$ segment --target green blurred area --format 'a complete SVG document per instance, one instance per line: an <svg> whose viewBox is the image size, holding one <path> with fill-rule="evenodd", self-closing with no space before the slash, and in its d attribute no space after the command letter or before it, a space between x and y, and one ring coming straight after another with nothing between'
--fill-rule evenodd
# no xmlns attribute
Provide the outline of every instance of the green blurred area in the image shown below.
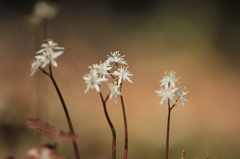
<svg viewBox="0 0 240 159"><path fill-rule="evenodd" d="M186 148L186 159L204 159L209 154L212 159L220 153L222 159L240 159L240 141L239 136L240 128L239 119L240 103L239 92L239 49L240 26L239 19L239 4L234 1L148 1L106 1L102 2L96 1L91 2L57 1L60 9L59 15L48 23L48 37L53 39L61 46L65 47L65 53L57 60L59 67L54 69L54 74L68 106L79 140L79 148L82 158L103 159L111 158L111 133L104 115L99 96L94 90L84 94L85 87L83 76L88 73L88 66L106 60L110 52L119 50L121 54L126 56L130 72L134 74L132 84L126 82L123 87L129 130L129 159L139 159L148 158L152 159L163 158L164 154L167 111L167 105L159 105L160 98L153 92L159 89L159 82L165 71L176 71L182 85L189 90L187 107L175 107L172 116L170 142L170 158L181 158L181 150ZM30 25L28 19L32 2L26 1L26 5L22 4L13 5L17 1L2 1L0 19L0 141L0 158L13 154L18 158L26 158L24 154L28 148L47 142L52 142L47 138L41 137L39 144L39 136L32 130L28 129L25 122L26 118L40 118L66 132L68 129L64 114L56 93L49 79L40 72L33 77L28 79L30 63L43 41L42 28L37 28ZM108 106L109 112L117 131L117 158L123 158L123 125L120 105L116 105L111 100ZM63 142L60 146L60 153L67 158L74 158L71 142Z"/></svg>

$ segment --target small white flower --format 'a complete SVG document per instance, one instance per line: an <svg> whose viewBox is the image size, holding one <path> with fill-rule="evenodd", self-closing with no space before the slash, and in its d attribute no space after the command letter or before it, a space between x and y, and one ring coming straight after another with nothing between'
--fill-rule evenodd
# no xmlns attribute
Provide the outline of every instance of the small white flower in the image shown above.
<svg viewBox="0 0 240 159"><path fill-rule="evenodd" d="M185 94L186 96L188 92L189 91L185 92L181 89L179 89L176 93L177 96L179 96L179 98L181 101L183 106L187 104L185 103L188 102L188 101L185 96Z"/></svg>
<svg viewBox="0 0 240 159"><path fill-rule="evenodd" d="M155 91L158 95L159 96L163 97L162 98L161 102L160 100L160 105L161 105L165 102L163 101L168 101L168 99L174 103L175 103L175 101L173 97L175 96L175 92L179 89L177 88L167 87L169 88L162 89L159 91Z"/></svg>
<svg viewBox="0 0 240 159"><path fill-rule="evenodd" d="M29 76L30 77L34 75L39 68L43 63L44 62L40 59L34 59L34 60L31 65L31 71L30 69L31 73Z"/></svg>
<svg viewBox="0 0 240 159"><path fill-rule="evenodd" d="M51 3L44 1L40 1L35 5L34 12L34 16L38 17L42 19L50 19L54 18L57 14L58 11L57 6Z"/></svg>
<svg viewBox="0 0 240 159"><path fill-rule="evenodd" d="M30 149L26 152L27 157L30 158L36 158L36 159L40 158L40 153L37 147L34 147Z"/></svg>
<svg viewBox="0 0 240 159"><path fill-rule="evenodd" d="M125 55L121 56L119 52L120 51L114 51L116 52L111 52L111 56L108 56L108 59L104 62L108 63L112 63L113 62L121 64L123 64L127 65L127 64L123 57L125 57Z"/></svg>
<svg viewBox="0 0 240 159"><path fill-rule="evenodd" d="M43 63L41 66L41 68L44 68L47 64L51 63L51 65L54 65L52 66L57 67L58 65L56 61L54 60L58 58L57 57L63 54L63 51L60 51L56 52L43 52L43 53L42 55L38 55L34 57L37 59L39 59L44 62Z"/></svg>
<svg viewBox="0 0 240 159"><path fill-rule="evenodd" d="M109 87L111 92L110 93L109 98L112 99L110 98L114 97L114 101L117 105L117 100L116 100L120 95L121 97L121 92L119 91L120 85L109 83L111 84L108 84Z"/></svg>
<svg viewBox="0 0 240 159"><path fill-rule="evenodd" d="M43 146L44 147L39 147L41 148L34 147L30 149L26 152L27 157L30 159L51 159L53 158L53 154L54 154L53 150L52 150L48 148Z"/></svg>
<svg viewBox="0 0 240 159"><path fill-rule="evenodd" d="M40 46L44 49L42 49L36 52L36 54L42 53L46 51L47 52L53 52L55 50L64 50L64 47L58 47L58 44L53 42L53 40L52 39L49 39L45 40L45 42Z"/></svg>
<svg viewBox="0 0 240 159"><path fill-rule="evenodd" d="M42 146L40 147L33 147L27 150L26 155L27 159L63 159L65 158L61 156L57 153L56 152L54 149L50 148L47 146Z"/></svg>
<svg viewBox="0 0 240 159"><path fill-rule="evenodd" d="M128 77L133 76L133 74L129 74L131 73L126 69L129 67L125 67L125 68L121 66L119 69L118 67L116 72L115 70L112 74L118 77L118 85L120 85L124 79L125 82L125 79L129 81L131 83L133 83L131 79Z"/></svg>
<svg viewBox="0 0 240 159"><path fill-rule="evenodd" d="M97 71L100 75L101 76L104 78L106 77L104 76L110 76L109 70L113 69L112 68L109 63L105 62L104 63L100 62L99 66L98 64L94 64L93 67L96 71L97 69Z"/></svg>
<svg viewBox="0 0 240 159"><path fill-rule="evenodd" d="M82 78L84 79L86 84L87 84L87 89L85 90L85 94L90 88L93 89L95 88L97 92L100 92L100 88L99 86L101 83L102 82L108 81L108 79L104 78L99 78L96 72L95 74L93 70L92 72L89 72L91 73L86 75Z"/></svg>
<svg viewBox="0 0 240 159"><path fill-rule="evenodd" d="M169 72L165 72L166 77L165 75L161 81L160 80L161 86L165 86L165 88L166 90L169 86L175 88L177 84L178 85L179 85L178 80L180 78L176 78L175 76L175 72L171 72L173 71Z"/></svg>
<svg viewBox="0 0 240 159"><path fill-rule="evenodd" d="M61 47L58 47L58 44L53 42L54 41L49 39L44 42L46 43L43 43L41 47L42 47L44 48L36 52L36 54L42 54L40 55L35 56L35 58L41 60L43 62L41 66L41 68L43 68L50 63L52 65L55 67L59 66L58 65L56 61L54 60L59 56L63 54L63 51L60 51L54 52L55 49L59 50L63 50L65 48Z"/></svg>

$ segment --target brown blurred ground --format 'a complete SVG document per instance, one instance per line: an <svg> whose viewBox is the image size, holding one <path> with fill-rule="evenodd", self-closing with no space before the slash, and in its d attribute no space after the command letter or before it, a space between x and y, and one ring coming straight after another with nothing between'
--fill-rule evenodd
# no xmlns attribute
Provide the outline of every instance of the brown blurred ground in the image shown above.
<svg viewBox="0 0 240 159"><path fill-rule="evenodd" d="M126 56L130 71L134 74L132 84L126 82L123 89L129 125L129 159L158 158L163 158L165 141L165 133L167 109L166 105L159 105L160 99L154 91L159 89L159 82L165 71L177 71L176 75L181 77L181 86L186 86L189 93L187 97L189 101L186 107L179 106L174 108L171 125L170 152L170 158L180 158L182 148L187 148L186 158L205 158L209 153L212 158L221 152L221 158L236 159L240 157L239 149L240 145L239 134L240 130L239 117L239 90L240 86L238 82L240 78L238 60L238 56L231 52L216 46L214 40L218 35L216 29L222 23L219 8L211 4L186 10L178 5L167 4L156 6L146 12L133 13L113 12L108 5L100 4L95 5L89 4L81 7L79 5L67 4L61 7L61 11L58 16L49 23L48 30L49 37L54 39L61 46L65 47L65 53L58 60L59 67L53 71L68 106L77 133L80 137L79 146L82 158L101 159L110 159L111 139L111 134L105 118L98 94L92 90L84 95L85 86L82 76L88 73L88 66L105 60L110 52L118 50ZM25 119L39 117L53 125L57 125L59 129L67 130L67 124L57 95L49 79L39 71L33 78L28 78L31 60L33 59L35 50L35 34L34 29L28 26L23 15L18 15L14 12L1 15L0 27L0 116L1 120L0 124L0 157L2 158L9 153L16 154L17 158L24 158L24 153L26 149L37 144L36 135L25 126ZM122 158L123 146L123 125L120 105L116 105L110 100L108 107L112 119L117 131L118 139L118 145L117 150L118 158ZM71 143L63 142L59 149L66 158L73 158ZM37 44L40 49L41 39L40 36ZM224 39L229 42L234 39ZM42 142L48 141L45 137ZM239 30L235 30L237 35Z"/></svg>

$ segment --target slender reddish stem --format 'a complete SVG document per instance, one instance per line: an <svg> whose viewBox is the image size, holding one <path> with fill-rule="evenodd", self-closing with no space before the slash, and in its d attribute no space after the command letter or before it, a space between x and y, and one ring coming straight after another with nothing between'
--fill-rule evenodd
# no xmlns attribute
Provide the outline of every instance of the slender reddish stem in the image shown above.
<svg viewBox="0 0 240 159"><path fill-rule="evenodd" d="M170 101L168 98L168 111L167 126L166 141L165 155L165 159L168 159L169 147L169 138L170 128L170 124L171 110L172 110L170 106Z"/></svg>
<svg viewBox="0 0 240 159"><path fill-rule="evenodd" d="M103 106L105 115L109 125L111 129L112 135L112 159L116 159L116 132L114 127L108 114L106 106L106 103L109 97L108 95L104 101L104 99L101 92L99 92Z"/></svg>
<svg viewBox="0 0 240 159"><path fill-rule="evenodd" d="M127 159L128 157L128 133L127 118L125 108L123 97L124 96L120 96L121 103L122 107L123 116L124 124L124 130L125 138L124 142L125 140L124 145L124 159ZM120 89L121 92L122 87L122 83Z"/></svg>
<svg viewBox="0 0 240 159"><path fill-rule="evenodd" d="M63 97L59 88L53 76L52 72L51 63L49 66L49 72L51 73L48 73L44 70L40 68L43 72L45 74L49 76L52 81L53 84L56 90L61 102L62 106L64 110L65 114L68 124L70 131L73 135L74 133L75 135L74 130L71 120L68 110ZM76 141L72 141L74 149L75 155L75 157L76 159L80 159L79 151L78 150L78 146Z"/></svg>

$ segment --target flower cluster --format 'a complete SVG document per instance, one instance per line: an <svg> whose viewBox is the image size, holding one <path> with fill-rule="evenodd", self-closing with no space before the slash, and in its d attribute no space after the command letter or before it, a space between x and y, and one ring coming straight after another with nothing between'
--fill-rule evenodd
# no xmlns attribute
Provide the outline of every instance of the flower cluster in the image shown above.
<svg viewBox="0 0 240 159"><path fill-rule="evenodd" d="M38 26L44 22L44 21L53 19L58 13L58 9L59 10L57 5L51 2L47 1L38 1L35 5L33 11L33 13L28 17L29 23L33 25Z"/></svg>
<svg viewBox="0 0 240 159"><path fill-rule="evenodd" d="M42 47L43 48L35 53L39 55L36 55L34 60L33 61L31 65L31 72L30 76L34 75L36 71L40 68L44 68L45 66L49 64L54 66L57 67L58 65L56 61L54 60L59 56L63 54L63 51L56 51L55 53L55 50L64 50L64 47L58 47L58 44L56 43L51 39L48 39L44 41L46 42L42 44Z"/></svg>
<svg viewBox="0 0 240 159"><path fill-rule="evenodd" d="M92 89L96 89L97 92L100 92L100 86L102 82L107 82L108 85L110 89L111 93L109 94L109 98L115 97L114 98L116 103L116 98L120 96L121 96L121 92L119 90L122 84L122 82L126 80L132 83L132 81L130 77L134 75L127 71L128 67L123 67L123 65L128 65L126 61L124 59L125 56L121 56L118 50L117 52L112 52L111 54L106 61L102 62L99 63L101 64L95 64L91 66L89 66L90 72L82 78L84 79L86 84L87 84L87 89L85 90L85 94L90 88ZM112 78L116 81L113 83L108 83L109 82L109 78ZM116 69L113 72L112 69Z"/></svg>
<svg viewBox="0 0 240 159"><path fill-rule="evenodd" d="M165 101L168 102L168 100L169 100L175 104L178 100L181 100L182 105L186 105L187 100L186 99L185 95L187 95L188 91L186 92L184 92L178 80L180 79L175 77L175 72L170 71L172 72L165 72L165 75L161 81L160 79L160 87L161 87L160 91L155 91L158 95L162 97L162 100L160 101L160 105L164 103ZM176 96L177 96L177 98L173 98Z"/></svg>

